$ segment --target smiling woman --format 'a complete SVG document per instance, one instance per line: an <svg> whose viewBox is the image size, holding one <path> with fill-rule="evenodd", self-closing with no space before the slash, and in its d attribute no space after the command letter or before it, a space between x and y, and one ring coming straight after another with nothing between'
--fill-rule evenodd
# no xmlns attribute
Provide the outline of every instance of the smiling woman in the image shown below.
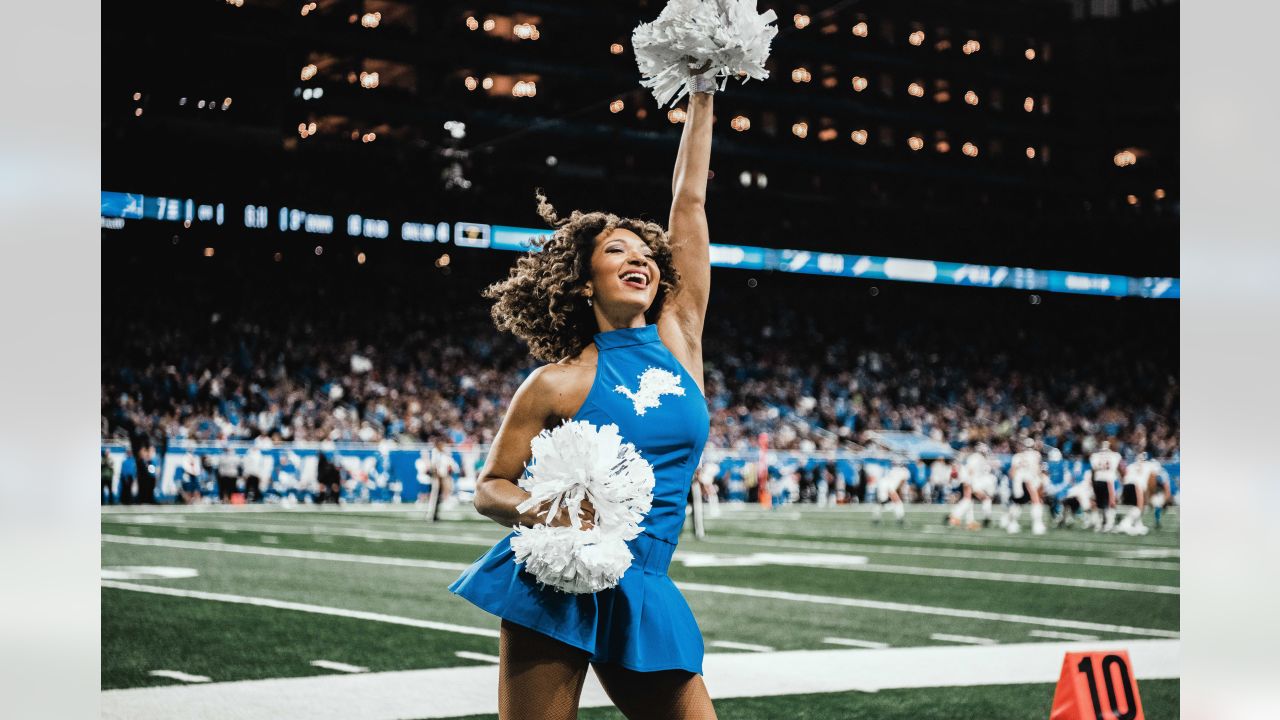
<svg viewBox="0 0 1280 720"><path fill-rule="evenodd" d="M508 278L485 289L484 296L495 300L491 313L498 330L510 332L527 343L534 358L554 363L582 352L599 329L615 329L623 319L613 318L607 328L597 323L594 294L601 291L602 308L614 309L619 290L635 291L620 275L627 271L644 273L647 301L639 316L627 322L655 322L662 312L668 295L674 292L681 278L673 263L671 244L665 230L656 223L606 213L573 211L567 218L560 218L541 190L537 194L539 215L556 230L551 236L540 239L534 251L522 256L511 270ZM616 283L597 283L599 277L616 279ZM634 298L622 304L629 307L639 300Z"/></svg>
<svg viewBox="0 0 1280 720"><path fill-rule="evenodd" d="M667 573L683 523L692 479L708 435L709 416L703 391L702 338L710 282L709 237L704 207L710 160L713 83L696 81L675 164L669 232L657 224L601 212L574 212L562 220L539 190L537 211L556 231L516 263L508 278L485 289L496 325L524 340L536 358L549 362L532 373L514 395L479 478L474 501L477 512L516 530L493 546L450 586L450 590L501 619L499 709L501 718L574 718L589 663L614 703L629 717L715 718L715 712L702 679L703 640L693 613ZM525 532L570 526L595 534L602 510L585 499L575 506L553 499L539 504L520 483L527 467L542 468L547 459L533 456L531 441L568 420L617 433L652 467L653 491L641 532L625 542L632 562L615 584L597 592L568 593L557 590L574 583L544 584L526 569L532 556ZM600 551L593 540L583 540L584 553ZM581 517L569 517L570 507L580 508ZM616 482L613 470L600 482Z"/></svg>

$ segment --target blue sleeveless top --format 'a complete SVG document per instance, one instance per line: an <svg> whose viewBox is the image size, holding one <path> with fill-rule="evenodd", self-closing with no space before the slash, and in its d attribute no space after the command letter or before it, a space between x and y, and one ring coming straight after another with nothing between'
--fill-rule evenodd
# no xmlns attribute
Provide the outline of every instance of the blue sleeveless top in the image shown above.
<svg viewBox="0 0 1280 720"><path fill-rule="evenodd" d="M616 587L593 594L572 595L542 585L515 563L510 541L514 533L503 538L450 585L450 590L490 613L542 633L590 653L592 663L615 663L636 671L679 669L702 673L703 639L691 611L667 573L684 521L688 492L708 435L709 416L705 400L692 378L660 340L655 324L595 334L594 341L599 353L595 379L583 404L573 418L597 425L616 424L624 441L632 443L653 467L656 479L652 508L642 523L642 533L628 544L635 559Z"/></svg>

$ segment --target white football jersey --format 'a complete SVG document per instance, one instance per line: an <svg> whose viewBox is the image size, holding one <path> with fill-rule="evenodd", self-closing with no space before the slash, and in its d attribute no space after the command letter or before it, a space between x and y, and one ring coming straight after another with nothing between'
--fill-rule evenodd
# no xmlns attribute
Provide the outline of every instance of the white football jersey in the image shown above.
<svg viewBox="0 0 1280 720"><path fill-rule="evenodd" d="M1011 461L1010 474L1015 482L1025 482L1035 484L1039 482L1041 455L1039 451L1034 449L1028 449L1015 454Z"/></svg>
<svg viewBox="0 0 1280 720"><path fill-rule="evenodd" d="M1119 453L1113 450L1095 452L1090 457L1090 464L1093 474L1094 481L1114 482L1117 478L1121 461Z"/></svg>
<svg viewBox="0 0 1280 720"><path fill-rule="evenodd" d="M1136 462L1128 466L1124 475L1123 483L1127 485L1135 485L1145 490L1147 485L1147 481L1153 471L1148 460L1141 462Z"/></svg>
<svg viewBox="0 0 1280 720"><path fill-rule="evenodd" d="M991 474L990 464L987 459L983 454L974 452L970 454L965 460L962 469L962 476L965 481L971 482L983 476Z"/></svg>

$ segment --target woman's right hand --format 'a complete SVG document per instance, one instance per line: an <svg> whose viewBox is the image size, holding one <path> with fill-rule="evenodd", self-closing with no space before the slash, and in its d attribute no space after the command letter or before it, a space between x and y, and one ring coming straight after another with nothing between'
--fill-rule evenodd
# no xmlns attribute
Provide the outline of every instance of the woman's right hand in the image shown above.
<svg viewBox="0 0 1280 720"><path fill-rule="evenodd" d="M586 530L592 529L594 525L595 514L594 507L590 501L584 498L580 507L580 525L581 529ZM546 524L551 527L568 527L572 525L570 517L570 509L566 506L562 506L554 517L547 521Z"/></svg>

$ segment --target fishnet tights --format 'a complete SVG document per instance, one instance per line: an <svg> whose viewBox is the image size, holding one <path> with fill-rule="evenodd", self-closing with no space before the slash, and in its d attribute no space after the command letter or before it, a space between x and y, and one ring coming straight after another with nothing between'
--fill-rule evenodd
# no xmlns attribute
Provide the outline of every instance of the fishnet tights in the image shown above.
<svg viewBox="0 0 1280 720"><path fill-rule="evenodd" d="M535 631L504 621L501 626L499 680L499 716L501 720L575 720L588 665L588 654ZM716 715L701 676L683 671L636 672L614 665L595 665L594 669L609 697L629 720L716 720Z"/></svg>

